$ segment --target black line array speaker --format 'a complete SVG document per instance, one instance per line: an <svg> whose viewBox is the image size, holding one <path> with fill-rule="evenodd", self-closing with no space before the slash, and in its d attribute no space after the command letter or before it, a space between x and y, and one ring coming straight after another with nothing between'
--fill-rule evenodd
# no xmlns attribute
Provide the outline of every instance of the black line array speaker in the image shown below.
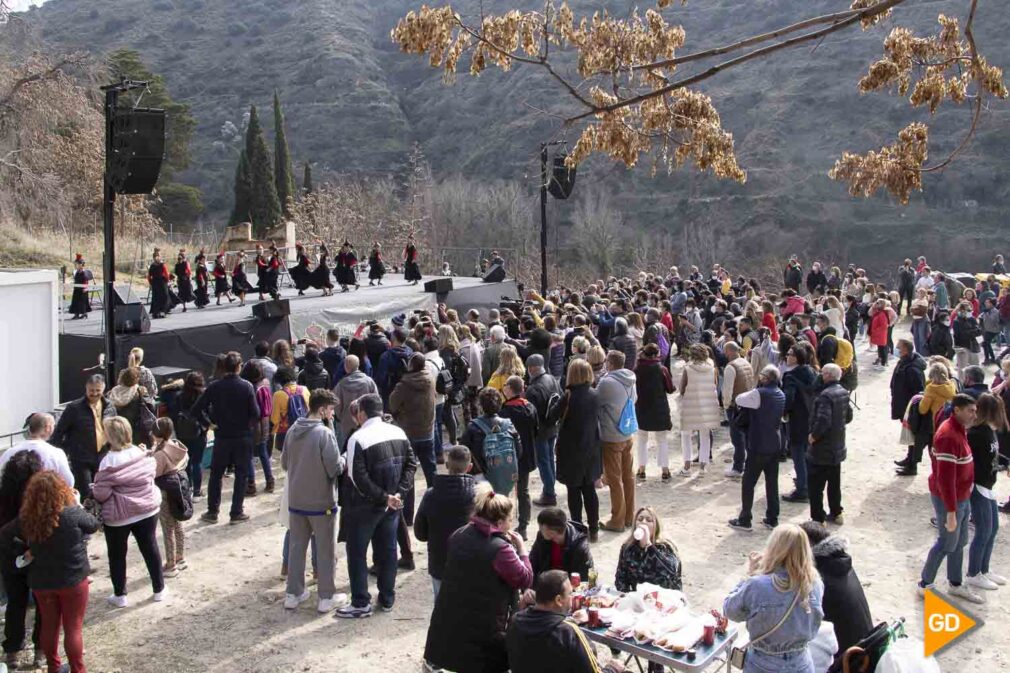
<svg viewBox="0 0 1010 673"><path fill-rule="evenodd" d="M134 292L132 285L124 284L114 286L113 304L118 307L135 304L142 304L140 297Z"/></svg>
<svg viewBox="0 0 1010 673"><path fill-rule="evenodd" d="M452 278L437 278L432 280L425 282L424 287L425 292L441 294L447 293L453 291L453 283Z"/></svg>
<svg viewBox="0 0 1010 673"><path fill-rule="evenodd" d="M566 154L562 153L555 156L553 163L553 172L548 185L548 192L557 199L562 200L569 198L574 187L576 176L576 169L566 167Z"/></svg>
<svg viewBox="0 0 1010 673"><path fill-rule="evenodd" d="M276 300L270 300L257 303L252 306L252 313L255 317L263 319L274 319L288 316L290 312L289 300L285 299L280 299Z"/></svg>
<svg viewBox="0 0 1010 673"><path fill-rule="evenodd" d="M492 265L484 276L482 280L487 283L496 283L504 281L506 277L506 272L504 267L500 265Z"/></svg>
<svg viewBox="0 0 1010 673"><path fill-rule="evenodd" d="M152 192L158 180L165 150L166 117L163 109L117 109L113 122L113 149L108 168L110 182L115 192L122 194L146 194Z"/></svg>
<svg viewBox="0 0 1010 673"><path fill-rule="evenodd" d="M151 323L149 315L144 305L138 302L118 305L115 310L115 333L146 333L150 331Z"/></svg>

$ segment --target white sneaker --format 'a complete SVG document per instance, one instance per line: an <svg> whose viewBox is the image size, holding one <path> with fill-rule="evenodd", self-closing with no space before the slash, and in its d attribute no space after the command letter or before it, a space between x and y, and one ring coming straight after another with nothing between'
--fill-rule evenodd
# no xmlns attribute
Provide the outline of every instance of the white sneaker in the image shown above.
<svg viewBox="0 0 1010 673"><path fill-rule="evenodd" d="M985 577L998 586L1002 586L1006 585L1008 580L1004 577L995 573L990 572L988 573L984 573Z"/></svg>
<svg viewBox="0 0 1010 673"><path fill-rule="evenodd" d="M743 474L742 472L736 470L731 467L725 471L724 475L729 478L742 478Z"/></svg>
<svg viewBox="0 0 1010 673"><path fill-rule="evenodd" d="M320 598L317 605L317 611L324 614L331 612L337 608L337 604L334 598Z"/></svg>
<svg viewBox="0 0 1010 673"><path fill-rule="evenodd" d="M969 586L980 589L991 591L998 589L998 585L983 574L979 574L974 576L968 576L966 582Z"/></svg>
<svg viewBox="0 0 1010 673"><path fill-rule="evenodd" d="M700 475L702 475L706 474L708 465L703 463L700 466L699 471L700 469Z"/></svg>
<svg viewBox="0 0 1010 673"><path fill-rule="evenodd" d="M115 608L126 608L128 605L128 600L126 595L121 596L111 595L107 599L107 603L111 606Z"/></svg>
<svg viewBox="0 0 1010 673"><path fill-rule="evenodd" d="M297 609L300 604L308 599L310 595L309 591L305 590L301 596L297 596L292 594L285 594L284 608L291 610Z"/></svg>
<svg viewBox="0 0 1010 673"><path fill-rule="evenodd" d="M153 593L152 600L155 602L162 602L167 598L168 592L166 586L162 591Z"/></svg>
<svg viewBox="0 0 1010 673"><path fill-rule="evenodd" d="M948 595L966 600L966 601L978 604L984 604L986 601L984 597L975 593L964 584L957 586L949 585L947 591Z"/></svg>
<svg viewBox="0 0 1010 673"><path fill-rule="evenodd" d="M924 587L920 585L922 584L917 584L916 589L917 595L924 598L927 590L936 591L936 585L932 583Z"/></svg>

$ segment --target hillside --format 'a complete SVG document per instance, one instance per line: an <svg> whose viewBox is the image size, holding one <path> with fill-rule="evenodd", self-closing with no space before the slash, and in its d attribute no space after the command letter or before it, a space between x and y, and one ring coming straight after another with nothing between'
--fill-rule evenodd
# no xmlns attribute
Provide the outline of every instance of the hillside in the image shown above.
<svg viewBox="0 0 1010 673"><path fill-rule="evenodd" d="M239 123L249 103L267 104L274 87L282 92L294 160L315 162L325 172L384 174L398 170L412 141L420 141L438 179L460 172L476 178L502 178L536 184L538 143L557 133L557 121L530 108L561 110L566 103L538 73L520 69L506 75L490 70L478 80L462 76L451 88L421 59L399 53L388 31L419 0L302 0L296 3L257 0L52 0L24 16L44 40L60 48L136 48L155 71L163 73L175 97L190 102L199 124L189 180L202 187L210 211L223 214L229 207L236 148L223 126ZM645 167L630 172L607 161L593 160L582 169L576 191L605 190L635 230L653 236L691 229L691 255L703 262L745 254L751 259L806 251L838 260L857 259L872 269L889 267L895 258L922 252L949 268L982 265L1002 242L1003 205L1008 197L1006 156L1010 147L1010 111L1001 105L985 113L976 143L951 170L928 177L925 193L903 208L882 197L867 201L849 197L843 185L829 181L825 174L842 150L866 151L891 141L893 132L917 117L902 101L880 95L860 96L855 86L893 22L866 33L851 31L729 71L705 85L735 137L741 163L750 175L745 186L687 172L651 177ZM686 26L689 50L713 46L810 16L845 8L848 0L708 0L666 10L665 16ZM1010 26L1010 17L994 2L981 4L976 29L979 44L993 63L1010 66L1010 45L1003 38ZM960 11L966 3L921 0L900 9L899 22L930 31L938 13ZM932 156L939 157L960 139L955 132L968 126L968 110L954 110L933 119ZM605 6L624 15L635 3L574 1L576 10ZM519 3L497 0L483 3L488 12ZM453 3L464 14L479 7L477 0ZM570 207L553 208L562 220Z"/></svg>

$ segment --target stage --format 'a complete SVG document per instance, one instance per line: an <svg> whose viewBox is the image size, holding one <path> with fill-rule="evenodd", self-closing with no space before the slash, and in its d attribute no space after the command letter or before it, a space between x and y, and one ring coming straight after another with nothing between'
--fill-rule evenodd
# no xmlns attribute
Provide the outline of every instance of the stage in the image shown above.
<svg viewBox="0 0 1010 673"><path fill-rule="evenodd" d="M145 349L145 365L152 368L162 366L201 370L210 376L217 353L236 349L245 357L252 356L255 342L282 339L292 340L324 333L335 326L344 335L350 335L363 321L376 320L387 326L392 316L423 310L434 310L440 302L461 312L474 308L485 310L498 307L502 297L518 298L516 282L484 283L479 278L453 278L453 290L441 296L424 291L424 281L413 287L400 278L390 278L381 286L362 285L360 289L324 297L319 290L309 290L301 297L294 288L282 288L281 298L289 300L290 316L263 320L252 315L252 306L258 303L256 294L247 295L246 306L240 306L237 299L230 305L225 298L219 307L213 302L202 310L190 305L184 314L179 306L164 319L151 320L151 330L146 333L117 335L117 366L124 366L130 349L137 346ZM64 319L60 339L60 401L66 401L81 396L85 377L97 367L99 354L103 352L103 311L95 310L84 320ZM146 288L133 288L138 294Z"/></svg>

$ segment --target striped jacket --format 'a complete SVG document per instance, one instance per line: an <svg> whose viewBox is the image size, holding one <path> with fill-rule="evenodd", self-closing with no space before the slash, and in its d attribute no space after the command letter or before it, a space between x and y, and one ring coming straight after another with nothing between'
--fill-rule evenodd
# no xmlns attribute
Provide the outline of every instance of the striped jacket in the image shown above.
<svg viewBox="0 0 1010 673"><path fill-rule="evenodd" d="M398 494L403 498L412 489L417 465L417 461L406 435L399 427L385 422L379 416L366 421L348 440L345 457L351 478L345 482L345 497L341 499L344 506L361 506L386 507L388 495Z"/></svg>
<svg viewBox="0 0 1010 673"><path fill-rule="evenodd" d="M952 416L940 425L935 434L933 448L930 455L932 471L929 478L930 494L942 498L947 512L956 512L957 503L969 499L974 481L974 467L971 449L967 439L965 428L957 421L956 417Z"/></svg>

